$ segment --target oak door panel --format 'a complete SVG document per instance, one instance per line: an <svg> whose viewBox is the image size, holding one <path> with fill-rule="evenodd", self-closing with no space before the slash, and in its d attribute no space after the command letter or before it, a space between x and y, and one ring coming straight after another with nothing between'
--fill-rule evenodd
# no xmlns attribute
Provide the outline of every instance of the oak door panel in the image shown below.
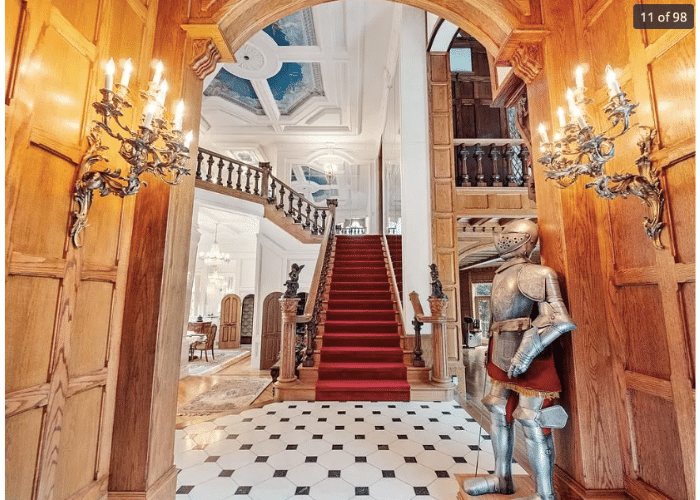
<svg viewBox="0 0 700 500"><path fill-rule="evenodd" d="M649 64L649 70L655 97L654 102L659 134L659 142L661 148L669 147L681 142L694 134L695 122L695 107L694 103L695 87L695 36L692 32ZM685 96L682 103L678 96Z"/></svg>
<svg viewBox="0 0 700 500"><path fill-rule="evenodd" d="M638 468L639 479L675 500L687 498L687 493L684 483L674 476L673 471L682 470L683 466L680 453L680 439L677 426L673 424L675 417L673 403L662 398L631 389L629 393L632 425L635 438L633 450Z"/></svg>
<svg viewBox="0 0 700 500"><path fill-rule="evenodd" d="M281 342L282 318L281 308L279 300L282 295L282 292L273 292L266 297L263 304L261 356L260 369L269 369L277 360L280 354Z"/></svg>
<svg viewBox="0 0 700 500"><path fill-rule="evenodd" d="M219 341L219 347L223 349L230 349L240 347L240 323L241 301L240 297L234 294L229 294L222 299L221 308L221 331Z"/></svg>
<svg viewBox="0 0 700 500"><path fill-rule="evenodd" d="M109 311L112 305L113 297L113 284L101 282L82 282L77 294L76 305L76 312L74 318L74 327L71 332L71 361L69 367L69 375L74 376L91 372L104 368L107 362L110 327L110 321L96 322L94 316L97 311Z"/></svg>
<svg viewBox="0 0 700 500"><path fill-rule="evenodd" d="M34 467L16 467L11 464L36 464L43 416L43 409L39 408L6 418L5 429L5 499L24 499L31 498L34 481Z"/></svg>
<svg viewBox="0 0 700 500"><path fill-rule="evenodd" d="M696 303L695 292L695 282L690 282L681 284L679 291L685 327L685 335L687 346L689 353L690 369L688 375L692 383L693 388L695 388L695 375L696 337L695 307Z"/></svg>
<svg viewBox="0 0 700 500"><path fill-rule="evenodd" d="M102 387L97 387L67 398L65 405L61 435L60 446L58 450L56 480L57 498L67 498L74 493L88 485L94 478L97 466L97 453L99 441L100 419L104 392Z"/></svg>
<svg viewBox="0 0 700 500"><path fill-rule="evenodd" d="M53 4L70 24L79 31L82 36L87 40L94 43L96 40L96 32L100 2L96 1L88 2L76 2L73 0L53 0Z"/></svg>
<svg viewBox="0 0 700 500"><path fill-rule="evenodd" d="M59 280L26 276L10 276L6 283L5 362L5 391L9 393L46 383L50 360L59 285Z"/></svg>
<svg viewBox="0 0 700 500"><path fill-rule="evenodd" d="M695 229L696 225L695 212L695 183L689 180L694 178L695 170L695 156L665 169L664 169L667 209L667 217L670 221L669 230L673 232L673 247L675 251L675 260L680 263L695 264Z"/></svg>

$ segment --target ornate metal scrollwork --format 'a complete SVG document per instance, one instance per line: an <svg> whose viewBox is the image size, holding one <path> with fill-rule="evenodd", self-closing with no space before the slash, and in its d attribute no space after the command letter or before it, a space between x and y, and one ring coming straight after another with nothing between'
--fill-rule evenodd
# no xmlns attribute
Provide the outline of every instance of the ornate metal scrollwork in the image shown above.
<svg viewBox="0 0 700 500"><path fill-rule="evenodd" d="M181 130L168 131L168 123L160 117L165 109L158 101L155 89L151 88L148 92L142 92L142 98L155 106L152 119L146 121L135 131L122 124L119 118L123 116L122 109L133 107L127 98L128 88L117 83L117 93L107 89L100 90L103 96L103 101L92 103L98 114L102 116L102 121L93 121L93 126L88 136L88 149L81 160L80 171L84 172L76 183L74 198L79 208L73 212L74 221L70 233L74 246L81 248L78 238L87 225L87 216L93 200L93 190L99 190L101 196L112 194L123 198L137 193L142 185L148 184L139 177L147 171L170 185L177 185L182 181L181 176L190 174L189 169L185 166L189 156ZM102 144L103 132L120 142L119 154L129 165L129 173L122 178L121 169L90 170L95 163L109 161L102 153L110 148ZM109 125L112 120L118 125L119 129L114 129Z"/></svg>
<svg viewBox="0 0 700 500"><path fill-rule="evenodd" d="M544 154L538 161L544 165L544 171L547 178L555 181L558 187L563 188L569 187L581 176L587 176L594 179L584 187L594 189L599 196L606 199L626 198L630 195L640 198L649 209L649 217L645 217L644 224L645 231L657 249L664 249L660 239L660 234L663 227L662 217L664 205L664 196L659 178L659 170L653 166L650 156L657 130L646 126L636 126L640 132L638 143L640 155L635 162L639 174L632 173L622 174L617 173L609 174L605 173L605 165L615 156L615 140L629 131L634 125L630 126L630 119L638 105L627 99L625 93L621 91L615 82L609 100L603 109L611 125L606 131L596 135L593 127L587 123L582 113L575 117L576 109L591 101L585 98L582 87L576 94L572 120L555 134L552 143L547 138L546 132L540 130L543 137L542 149ZM611 133L620 124L622 128L618 133ZM560 122L563 121L563 111L560 107Z"/></svg>

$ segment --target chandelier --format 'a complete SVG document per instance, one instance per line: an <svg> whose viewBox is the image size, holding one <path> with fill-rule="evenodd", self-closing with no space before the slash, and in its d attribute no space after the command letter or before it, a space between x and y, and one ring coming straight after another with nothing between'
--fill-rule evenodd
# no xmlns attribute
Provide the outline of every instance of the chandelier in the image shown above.
<svg viewBox="0 0 700 500"><path fill-rule="evenodd" d="M583 69L579 66L576 70L576 91L568 88L566 96L571 117L567 124L564 108L559 107L557 113L560 127L550 142L544 123L538 126L542 141L542 151L544 155L538 161L544 165L544 172L547 178L555 181L558 187L565 188L571 186L581 175L594 179L585 185L586 189L592 187L600 197L607 199L626 198L630 195L640 198L649 210L649 217L645 217L643 225L647 235L657 249L662 249L660 234L663 226L662 217L664 205L664 197L657 168L653 166L650 156L656 132L652 127L639 126L638 146L641 154L635 161L638 173L610 174L605 172L606 163L615 156L615 140L631 130L630 119L638 105L626 98L626 94L621 89L609 64L606 68L606 79L610 97L603 109L611 126L599 134L586 119L585 106L593 100L586 98L583 80Z"/></svg>
<svg viewBox="0 0 700 500"><path fill-rule="evenodd" d="M218 224L216 224L215 235L215 239L212 245L210 251L205 253L200 251L199 258L203 260L207 266L215 266L221 264L230 262L230 255L227 253L222 253L219 246L218 241Z"/></svg>
<svg viewBox="0 0 700 500"><path fill-rule="evenodd" d="M120 83L114 84L115 62L110 58L105 71L105 86L100 91L103 97L100 102L94 102L93 106L102 119L94 122L87 139L89 146L82 159L80 167L81 176L76 183L74 197L79 208L73 212L74 222L70 232L74 247L81 248L78 237L87 225L87 215L92 203L94 190L99 190L101 197L111 194L123 197L137 194L142 184L147 185L139 176L147 172L172 185L180 184L183 175L188 175L187 161L192 132L184 134L182 130L184 104L181 99L176 106L174 120L170 122L164 118L167 82L161 79L164 67L160 61L156 65L154 77L146 91L142 91L140 95L145 104L138 129L134 130L121 122L123 110L134 107L128 98L130 77L133 67L130 59L125 62ZM122 178L121 169L90 170L94 163L110 161L102 153L110 148L102 143L103 133L120 143L118 153L129 166L128 173Z"/></svg>

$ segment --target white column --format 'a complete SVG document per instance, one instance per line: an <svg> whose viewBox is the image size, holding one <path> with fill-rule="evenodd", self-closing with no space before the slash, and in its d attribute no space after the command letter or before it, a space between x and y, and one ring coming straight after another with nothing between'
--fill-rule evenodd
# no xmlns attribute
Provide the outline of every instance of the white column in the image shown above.
<svg viewBox="0 0 700 500"><path fill-rule="evenodd" d="M429 126L425 21L425 12L416 8L404 6L398 72L400 95L401 121L401 160L402 164L401 203L403 254L403 269L404 311L407 319L413 317L407 294L411 291L416 291L421 295L426 296L430 294L429 277L429 266L431 262L432 248L430 178Z"/></svg>

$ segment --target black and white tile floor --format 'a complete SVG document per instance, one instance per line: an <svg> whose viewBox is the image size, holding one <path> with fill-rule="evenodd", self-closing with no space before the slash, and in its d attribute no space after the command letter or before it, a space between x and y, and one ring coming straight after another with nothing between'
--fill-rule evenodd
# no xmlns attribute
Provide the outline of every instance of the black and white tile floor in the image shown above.
<svg viewBox="0 0 700 500"><path fill-rule="evenodd" d="M456 402L280 402L176 430L175 464L178 469L177 499L208 500L242 499L269 500L297 499L330 500L366 499L389 500L455 499L459 488L453 474L487 473L494 467L494 460L489 437ZM514 464L514 474L525 473L519 465Z"/></svg>

